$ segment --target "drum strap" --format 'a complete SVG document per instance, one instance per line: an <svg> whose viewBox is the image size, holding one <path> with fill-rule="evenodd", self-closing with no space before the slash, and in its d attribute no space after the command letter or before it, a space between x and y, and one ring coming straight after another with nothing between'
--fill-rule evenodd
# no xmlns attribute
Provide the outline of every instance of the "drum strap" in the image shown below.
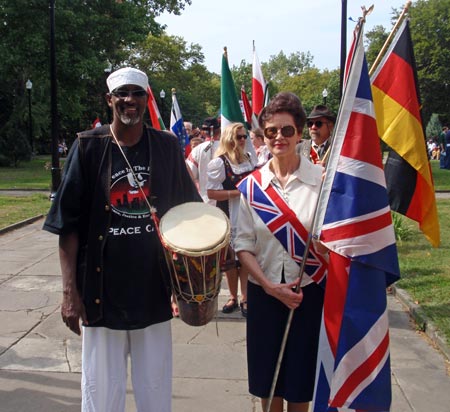
<svg viewBox="0 0 450 412"><path fill-rule="evenodd" d="M308 237L308 232L296 215L275 188L272 183L265 189L261 186L261 174L258 169L240 182L237 188L246 198L253 209L263 221L267 227L288 253L297 264L301 265ZM313 248L310 248L305 266L305 273L311 277L319 285L324 286L327 273L327 262L321 255L315 252Z"/></svg>

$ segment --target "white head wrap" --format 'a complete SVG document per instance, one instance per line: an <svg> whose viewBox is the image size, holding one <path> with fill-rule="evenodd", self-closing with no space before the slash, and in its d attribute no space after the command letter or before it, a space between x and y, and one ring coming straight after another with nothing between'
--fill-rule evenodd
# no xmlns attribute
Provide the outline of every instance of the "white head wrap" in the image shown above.
<svg viewBox="0 0 450 412"><path fill-rule="evenodd" d="M147 90L148 84L148 79L147 75L143 72L134 68L126 67L118 70L110 74L106 80L109 91L110 92L122 86L127 85L136 85L140 87L145 90Z"/></svg>

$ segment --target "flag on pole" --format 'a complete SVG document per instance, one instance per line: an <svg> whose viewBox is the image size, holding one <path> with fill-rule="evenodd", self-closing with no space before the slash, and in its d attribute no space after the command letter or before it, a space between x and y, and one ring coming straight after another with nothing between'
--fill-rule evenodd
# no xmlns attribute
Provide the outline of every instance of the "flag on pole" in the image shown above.
<svg viewBox="0 0 450 412"><path fill-rule="evenodd" d="M258 128L259 127L258 122L256 115L252 112L252 107L248 99L247 94L246 94L244 85L242 85L241 90L241 99L243 106L244 110L244 114L245 120L248 126L252 129Z"/></svg>
<svg viewBox="0 0 450 412"><path fill-rule="evenodd" d="M158 130L166 130L164 123L159 111L155 98L151 89L149 85L147 88L147 92L149 96L148 99L147 103L150 115L150 118L152 123L152 127Z"/></svg>
<svg viewBox="0 0 450 412"><path fill-rule="evenodd" d="M179 141L181 148L184 150L189 141L184 124L179 105L177 99L176 94L176 90L172 87L172 105L170 121L170 129L177 137Z"/></svg>
<svg viewBox="0 0 450 412"><path fill-rule="evenodd" d="M391 209L404 215L418 222L421 230L430 243L436 248L440 243L440 230L430 163L428 159L421 115L419 93L413 48L409 27L409 22L407 18L398 30L386 54L375 71L371 78L373 96L379 136L391 149L386 162L385 171Z"/></svg>
<svg viewBox="0 0 450 412"><path fill-rule="evenodd" d="M313 412L359 411L389 411L391 402L390 359L386 291L386 286L399 279L399 271L395 237L383 170L380 143L377 132L368 72L363 46L363 31L360 27L337 122L327 170L318 203L316 217L312 235L330 249L330 256L319 347Z"/></svg>
<svg viewBox="0 0 450 412"><path fill-rule="evenodd" d="M221 79L221 129L224 130L230 123L239 122L245 125L245 121L242 113L237 95L235 86L229 66L227 53L227 49L225 46L222 58ZM256 165L257 161L256 153L250 139L247 139L245 148L246 152L250 154L252 160Z"/></svg>
<svg viewBox="0 0 450 412"><path fill-rule="evenodd" d="M252 102L253 112L257 118L262 109L266 104L268 99L268 95L266 98L267 90L266 91L267 86L263 76L260 63L258 57L256 53L255 45L253 41L253 53L252 76Z"/></svg>

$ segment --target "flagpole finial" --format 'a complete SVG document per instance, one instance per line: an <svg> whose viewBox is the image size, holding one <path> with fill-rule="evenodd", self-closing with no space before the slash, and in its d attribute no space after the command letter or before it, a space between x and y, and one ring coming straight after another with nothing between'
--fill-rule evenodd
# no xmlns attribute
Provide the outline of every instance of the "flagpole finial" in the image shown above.
<svg viewBox="0 0 450 412"><path fill-rule="evenodd" d="M172 94L176 94L176 89L174 88L171 89Z"/></svg>
<svg viewBox="0 0 450 412"><path fill-rule="evenodd" d="M367 10L365 6L363 6L361 7L363 14L362 18L365 23L365 20L366 16L370 14L373 10L374 9L374 5L371 5Z"/></svg>
<svg viewBox="0 0 450 412"><path fill-rule="evenodd" d="M224 50L224 56L228 61L228 55L227 48L225 45Z"/></svg>

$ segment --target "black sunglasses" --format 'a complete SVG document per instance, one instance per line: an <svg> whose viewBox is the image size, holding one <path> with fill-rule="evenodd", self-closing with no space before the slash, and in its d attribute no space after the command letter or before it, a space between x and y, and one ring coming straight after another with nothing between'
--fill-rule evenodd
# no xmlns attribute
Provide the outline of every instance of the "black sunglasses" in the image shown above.
<svg viewBox="0 0 450 412"><path fill-rule="evenodd" d="M323 124L328 124L328 122L324 122L320 120L316 120L318 121L307 121L307 127L310 128L314 125L318 128L321 128Z"/></svg>
<svg viewBox="0 0 450 412"><path fill-rule="evenodd" d="M112 95L118 98L123 99L124 99L130 96L132 97L141 98L147 95L146 91L141 89L137 90L120 90L112 91L111 94Z"/></svg>
<svg viewBox="0 0 450 412"><path fill-rule="evenodd" d="M269 139L273 139L277 137L279 131L283 137L289 138L293 136L294 136L296 130L294 126L288 125L290 126L285 126L280 128L274 127L268 127L264 129L264 136Z"/></svg>
<svg viewBox="0 0 450 412"><path fill-rule="evenodd" d="M239 140L243 139L247 139L247 135L245 134L241 134L243 135L236 135L236 139Z"/></svg>

